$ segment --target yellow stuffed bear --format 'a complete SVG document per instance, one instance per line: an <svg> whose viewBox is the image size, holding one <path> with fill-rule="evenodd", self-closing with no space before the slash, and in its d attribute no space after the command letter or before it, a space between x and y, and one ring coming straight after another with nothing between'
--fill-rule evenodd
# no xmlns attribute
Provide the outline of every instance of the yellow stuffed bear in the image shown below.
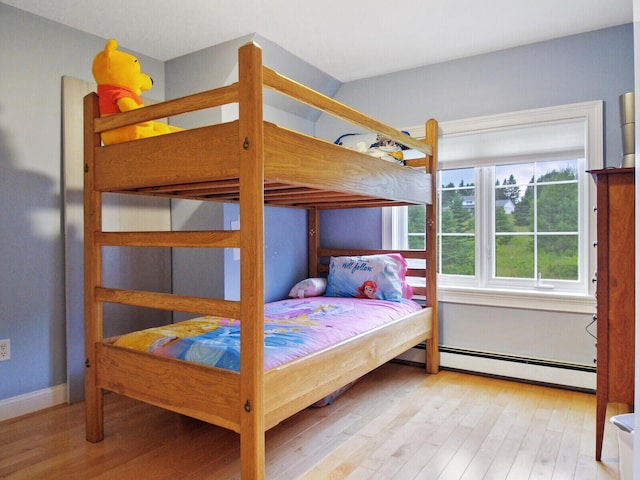
<svg viewBox="0 0 640 480"><path fill-rule="evenodd" d="M101 116L127 111L143 107L144 104L140 97L141 92L150 89L153 83L151 77L141 71L138 59L132 55L117 50L118 45L115 40L109 39L103 51L95 56L92 66L92 72L97 85L97 91ZM101 134L102 143L107 145L169 133L181 129L160 122L150 121L108 131Z"/></svg>

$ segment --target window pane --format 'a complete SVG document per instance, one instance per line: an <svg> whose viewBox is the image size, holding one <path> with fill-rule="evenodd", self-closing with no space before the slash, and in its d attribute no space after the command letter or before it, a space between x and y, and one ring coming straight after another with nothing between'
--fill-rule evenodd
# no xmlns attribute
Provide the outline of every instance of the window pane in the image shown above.
<svg viewBox="0 0 640 480"><path fill-rule="evenodd" d="M495 200L495 230L497 234L516 231L513 212L513 206L510 201L500 200Z"/></svg>
<svg viewBox="0 0 640 480"><path fill-rule="evenodd" d="M534 227L532 202L533 194L533 190L531 186L534 179L535 163L528 163L526 164L500 165L495 167L496 188L495 189L495 204L496 210L499 206L505 214L512 215L511 222L513 228L504 231L533 232ZM497 222L495 230L502 231Z"/></svg>
<svg viewBox="0 0 640 480"><path fill-rule="evenodd" d="M413 205L408 207L407 213L408 217L407 223L408 243L408 249L425 249L425 223L426 207L423 205Z"/></svg>
<svg viewBox="0 0 640 480"><path fill-rule="evenodd" d="M408 207L408 229L409 233L425 233L425 225L426 205L413 205Z"/></svg>
<svg viewBox="0 0 640 480"><path fill-rule="evenodd" d="M534 248L533 236L529 235L496 235L496 261L495 265L496 273L496 277L519 278L534 278Z"/></svg>
<svg viewBox="0 0 640 480"><path fill-rule="evenodd" d="M460 169L444 170L440 172L440 235L441 273L455 275L475 275L475 168L470 168Z"/></svg>
<svg viewBox="0 0 640 480"><path fill-rule="evenodd" d="M543 279L578 280L578 235L554 235L552 236L540 236L538 239L538 271Z"/></svg>
<svg viewBox="0 0 640 480"><path fill-rule="evenodd" d="M534 206L535 190L533 186L530 185L523 189L524 191L517 204L514 211L513 219L516 230L522 232L534 232L534 215L535 211Z"/></svg>
<svg viewBox="0 0 640 480"><path fill-rule="evenodd" d="M562 161L542 162L537 164L538 183L553 181L568 180L577 180L577 176L576 172L577 168L577 160L564 160Z"/></svg>
<svg viewBox="0 0 640 480"><path fill-rule="evenodd" d="M475 233L475 188L474 184L475 172L473 168L466 169L461 169L445 170L440 172L441 192L440 200L441 212L441 233Z"/></svg>
<svg viewBox="0 0 640 480"><path fill-rule="evenodd" d="M439 172L440 176L440 183L443 188L449 188L463 186L474 185L475 181L475 172L474 168L466 168L464 169L459 169L443 170Z"/></svg>
<svg viewBox="0 0 640 480"><path fill-rule="evenodd" d="M475 246L475 238L468 236L443 236L441 239L442 271L439 273L457 275L475 275L475 260L474 256Z"/></svg>
<svg viewBox="0 0 640 480"><path fill-rule="evenodd" d="M495 251L495 276L502 278L517 278L534 279L539 271L546 280L577 280L578 232L578 199L577 160L566 160L495 166L495 201L494 205ZM567 236L541 236L552 232L572 233ZM529 233L533 235L516 235Z"/></svg>
<svg viewBox="0 0 640 480"><path fill-rule="evenodd" d="M525 185L531 183L534 177L534 163L528 163L526 164L500 165L495 167L495 173L497 181L501 185L510 184Z"/></svg>
<svg viewBox="0 0 640 480"><path fill-rule="evenodd" d="M475 229L474 200L472 195L468 195L464 197L457 191L442 192L441 227L443 233L474 233Z"/></svg>
<svg viewBox="0 0 640 480"><path fill-rule="evenodd" d="M425 248L425 235L423 234L410 234L408 240L408 248L411 249L416 249L421 250Z"/></svg>
<svg viewBox="0 0 640 480"><path fill-rule="evenodd" d="M570 183L568 184L561 184L541 185L538 187L537 210L538 232L576 232L578 229L578 187L577 183Z"/></svg>

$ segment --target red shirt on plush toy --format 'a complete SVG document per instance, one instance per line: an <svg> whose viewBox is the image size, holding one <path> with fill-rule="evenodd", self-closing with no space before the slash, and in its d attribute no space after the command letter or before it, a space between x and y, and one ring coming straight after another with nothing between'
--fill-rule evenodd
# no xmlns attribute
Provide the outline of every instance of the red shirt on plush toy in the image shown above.
<svg viewBox="0 0 640 480"><path fill-rule="evenodd" d="M138 106L144 106L144 103L137 93L129 88L120 86L108 85L97 85L97 92L99 99L99 107L101 115L111 114L121 112L118 102L120 99L129 98L134 100Z"/></svg>

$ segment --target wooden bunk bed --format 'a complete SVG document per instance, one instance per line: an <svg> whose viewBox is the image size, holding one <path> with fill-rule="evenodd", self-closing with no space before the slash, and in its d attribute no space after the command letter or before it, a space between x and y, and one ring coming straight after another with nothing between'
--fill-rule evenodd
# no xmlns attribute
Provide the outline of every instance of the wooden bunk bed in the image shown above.
<svg viewBox="0 0 640 480"><path fill-rule="evenodd" d="M239 49L239 81L231 85L100 119L96 94L85 96L85 340L86 362L86 436L91 443L103 440L103 389L115 392L239 432L242 478L263 478L265 474L265 431L314 402L422 342L427 342L426 371L438 372L438 332L435 267L435 175L438 122L427 121L425 142L414 139L289 79L262 65L262 50L252 42ZM323 261L332 256L381 252L321 249L319 237L319 211L325 209L426 204L427 249L402 251L404 257L426 259L426 268L409 270L409 275L425 277L427 286L413 290L425 298L425 307L418 312L314 354L265 371L263 362L264 342L264 205L304 208L309 211L309 276L321 275L327 268ZM198 314L217 314L241 320L240 373L119 347L103 337L103 303L114 303ZM104 246L240 248L240 301L110 288L102 284L102 250ZM102 194L106 192L240 203L240 230L206 231L107 232L102 229ZM372 132L379 133L425 154L425 158L409 161L410 169L263 121L263 89L274 90ZM145 139L101 147L100 132L117 127L231 103L239 104L238 120Z"/></svg>

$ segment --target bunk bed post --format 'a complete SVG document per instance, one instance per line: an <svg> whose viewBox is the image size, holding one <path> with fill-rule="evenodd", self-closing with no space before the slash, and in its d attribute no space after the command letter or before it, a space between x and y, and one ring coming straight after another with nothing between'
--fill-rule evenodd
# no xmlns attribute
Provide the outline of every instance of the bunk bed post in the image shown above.
<svg viewBox="0 0 640 480"><path fill-rule="evenodd" d="M426 123L426 131L425 140L431 147L432 151L431 155L427 157L426 170L431 173L432 203L426 206L426 263L434 268L427 268L427 280L426 297L427 303L432 309L432 336L427 342L426 367L427 373L437 373L439 369L439 326L437 292L436 264L437 258L437 225L435 220L437 211L437 163L438 141L438 122L434 119L429 119Z"/></svg>
<svg viewBox="0 0 640 480"><path fill-rule="evenodd" d="M98 97L94 92L84 97L84 200L84 287L85 291L84 314L85 342L85 363L86 439L91 442L97 442L102 440L104 436L103 419L103 394L102 389L97 387L95 345L102 340L103 332L103 314L102 303L96 300L95 295L96 288L102 283L102 255L101 248L96 243L96 234L102 227L102 201L101 192L96 191L94 187L95 162L94 161L95 149L100 146L100 135L94 132L94 120L99 117Z"/></svg>
<svg viewBox="0 0 640 480"><path fill-rule="evenodd" d="M261 479L265 477L264 383L264 173L263 73L262 52L257 45L250 43L239 49L239 124L240 174L240 284L241 305L240 310L241 329L240 388L241 411L240 424L241 474L243 479Z"/></svg>
<svg viewBox="0 0 640 480"><path fill-rule="evenodd" d="M319 273L318 271L319 261L318 252L320 247L319 232L319 210L316 206L312 208L308 209L308 275L311 277L317 277Z"/></svg>

